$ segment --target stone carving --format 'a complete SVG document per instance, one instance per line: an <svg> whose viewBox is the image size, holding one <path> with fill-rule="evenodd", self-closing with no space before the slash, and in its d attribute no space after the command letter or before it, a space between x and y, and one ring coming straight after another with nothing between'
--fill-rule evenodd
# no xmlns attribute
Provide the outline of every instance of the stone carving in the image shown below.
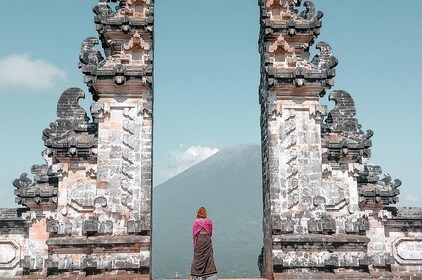
<svg viewBox="0 0 422 280"><path fill-rule="evenodd" d="M46 209L55 208L57 203L57 197L58 193L57 186L57 178L48 175L47 165L34 165L32 168L32 172L35 176L34 177L34 181L28 178L28 174L26 173L21 174L20 178L13 181L13 184L16 188L14 193L16 196L16 203L23 205L29 208L37 208Z"/></svg>
<svg viewBox="0 0 422 280"><path fill-rule="evenodd" d="M370 229L369 221L368 221L367 217L363 218L359 218L355 220L346 220L344 227L346 233L351 234L367 233L365 232Z"/></svg>
<svg viewBox="0 0 422 280"><path fill-rule="evenodd" d="M361 126L355 117L356 113L356 110L354 102L350 94L344 91L334 91L329 95L329 100L335 101L335 108L329 112L326 121L326 125L323 129L323 149L324 153L323 158L325 162L357 162L361 163L371 156L370 148L373 142L369 139L373 136L373 132L369 130L365 133L361 130Z"/></svg>
<svg viewBox="0 0 422 280"><path fill-rule="evenodd" d="M11 240L4 240L0 239L0 252L1 250L0 259L0 269L13 269L20 261L21 254L20 250L21 250L19 243L15 241Z"/></svg>
<svg viewBox="0 0 422 280"><path fill-rule="evenodd" d="M127 223L127 232L130 234L144 234L149 232L149 225L144 223L145 222L134 220L129 220Z"/></svg>
<svg viewBox="0 0 422 280"><path fill-rule="evenodd" d="M315 5L310 1L305 1L304 3L304 7L307 9L301 13L300 16L305 19L307 20L311 20L315 18L315 17L319 20L323 17L323 13L319 11L316 15Z"/></svg>
<svg viewBox="0 0 422 280"><path fill-rule="evenodd" d="M349 135L356 135L360 136L364 134L362 133L361 127L356 118L353 117L356 115L356 110L354 101L350 95L350 94L345 91L336 90L330 93L329 100L335 101L335 107L328 115L326 122L328 124L330 131L343 133Z"/></svg>
<svg viewBox="0 0 422 280"><path fill-rule="evenodd" d="M297 151L296 128L295 113L292 109L287 116L286 122L286 126L284 128L284 139L282 139L283 146L282 148L289 151L286 155L287 172L286 177L286 186L288 194L288 208L291 209L299 203L298 182L298 162L297 164L298 156Z"/></svg>
<svg viewBox="0 0 422 280"><path fill-rule="evenodd" d="M88 235L89 236L97 234L103 234L107 233L111 234L113 231L113 221L106 221L102 222L98 221L98 217L95 216L83 222L82 231L83 233Z"/></svg>
<svg viewBox="0 0 422 280"><path fill-rule="evenodd" d="M89 37L83 41L81 48L81 52L79 58L80 59L79 68L82 68L82 66L96 66L105 59L103 58L102 54L94 47L100 42L97 38L93 37Z"/></svg>
<svg viewBox="0 0 422 280"><path fill-rule="evenodd" d="M316 67L320 69L328 70L328 71L332 70L333 72L329 74L334 77L335 75L334 68L337 66L338 62L337 57L336 59L333 55L331 46L327 43L323 42L319 42L316 46L316 48L320 51L319 54L316 54L311 63L312 64Z"/></svg>
<svg viewBox="0 0 422 280"><path fill-rule="evenodd" d="M94 207L94 201L96 197L96 185L92 184L86 184L83 182L79 182L71 186L71 192L69 189L71 200L70 204L76 209L80 208L81 209L88 209Z"/></svg>
<svg viewBox="0 0 422 280"><path fill-rule="evenodd" d="M90 122L84 109L78 104L78 100L85 97L83 91L77 88L70 88L63 93L59 100L57 107L57 112L58 120L50 125L50 128L45 129L43 132L43 139L47 148L47 153L57 157L72 157L76 158L93 156L96 152L96 124Z"/></svg>
<svg viewBox="0 0 422 280"><path fill-rule="evenodd" d="M331 47L326 43L321 42L316 45L320 52L311 62L308 61L309 57L309 49L318 35L321 24L320 19L323 13L319 13L315 16L313 5L310 1L306 1L306 8L308 12L304 11L301 16L292 6L299 6L301 2L267 1L266 5L262 4L263 16L261 32L261 37L264 43L260 46L262 58L266 71L262 72L263 80L269 87L286 86L287 81L294 79L293 87L286 87L286 93L297 91L296 86L300 87L308 83L315 84L317 78L319 82L319 90L314 91L318 95L324 95L326 88L330 88L334 84L333 79L335 75L335 68L337 64L337 60L332 54ZM307 33L304 33L303 28L306 28ZM301 40L294 40L295 36ZM285 70L291 67L291 71ZM279 90L279 95L283 92Z"/></svg>
<svg viewBox="0 0 422 280"><path fill-rule="evenodd" d="M311 233L315 233L332 234L336 232L336 224L335 220L327 216L325 216L318 220L310 219L308 222L308 232Z"/></svg>
<svg viewBox="0 0 422 280"><path fill-rule="evenodd" d="M260 46L261 60L260 104L261 108L264 220L264 246L258 259L259 271L268 279L303 279L306 275L316 279L406 279L422 273L422 208L405 208L385 207L397 202L401 181L387 174L380 179L381 167L369 164L372 131L363 132L357 119L354 101L349 93L340 90L332 91L328 98L336 103L323 122L327 109L318 102L334 84L337 62L330 45L322 41L316 44L319 53L310 59L310 49L320 33L322 12L317 12L312 1L288 0L260 0L261 18ZM9 279L16 276L35 278L78 276L150 278L151 254L152 135L153 65L153 0L100 0L93 10L99 38L89 37L83 42L78 65L95 102L91 107L92 121L77 101L85 95L79 88L70 88L61 95L57 108L58 119L43 131L45 164L32 166L33 180L25 172L14 181L16 201L27 208L19 209L0 209L0 278ZM105 59L96 47L100 41L104 50ZM114 12L108 3L117 3Z"/></svg>
<svg viewBox="0 0 422 280"><path fill-rule="evenodd" d="M259 267L262 276L271 279L302 279L306 276L313 279L355 278L360 279L390 279L420 274L420 266L416 268L410 264L420 264L422 257L416 250L420 244L422 221L422 210L406 211L384 206L398 202L400 180L393 180L389 174L380 179L381 167L369 165L372 130L364 132L356 117L355 103L347 91L336 90L330 93L329 100L335 101L335 108L326 115L326 107L318 102L333 85L338 63L329 44L322 42L316 44L319 53L310 60L309 50L320 33L322 12L317 12L312 1L288 0L260 0L259 4L261 9L261 26L259 47L261 55L261 75L260 90L262 145L264 220L264 247L259 258ZM393 241L409 237L407 241ZM394 248L394 259L389 248Z"/></svg>
<svg viewBox="0 0 422 280"><path fill-rule="evenodd" d="M97 4L93 9L93 11L97 16L102 17L102 16L106 17L111 15L112 11L112 10L108 4L109 0L99 0L98 6Z"/></svg>
<svg viewBox="0 0 422 280"><path fill-rule="evenodd" d="M23 260L21 261L21 265L23 269L26 274L33 272L39 271L42 269L43 265L43 259L39 256L34 257L28 256L24 256Z"/></svg>
<svg viewBox="0 0 422 280"><path fill-rule="evenodd" d="M379 179L378 175L382 173L381 167L377 166L365 165L363 171L358 178L358 184L360 199L360 203L365 204L372 204L370 203L388 205L397 203L399 198L397 197L400 193L399 188L402 184L400 180L396 179L393 182L391 176L387 174L383 179Z"/></svg>
<svg viewBox="0 0 422 280"><path fill-rule="evenodd" d="M24 174L21 174L20 178L13 181L13 185L17 188L28 188L31 184L32 186L32 180L31 180L28 178L27 177L28 174L26 173L22 173Z"/></svg>
<svg viewBox="0 0 422 280"><path fill-rule="evenodd" d="M150 259L152 165L153 35L153 0L99 0L98 5L93 9L99 38L89 37L82 44L78 65L84 75L84 80L93 96L95 103L91 106L92 122L85 111L79 104L79 99L86 97L80 88L71 88L63 92L57 104L57 120L42 132L46 148L43 153L46 164L32 166L33 180L25 173L13 182L17 202L28 208L23 210L0 209L0 278L8 279L15 276L45 278L53 275L58 278L71 275L89 276L97 274L119 275L146 279L150 278ZM106 58L95 48L101 42ZM109 3L118 3L114 12Z"/></svg>
<svg viewBox="0 0 422 280"><path fill-rule="evenodd" d="M397 262L401 264L422 265L422 237L402 237L404 238L399 238L393 243L393 247L394 257Z"/></svg>
<svg viewBox="0 0 422 280"><path fill-rule="evenodd" d="M272 221L271 219L272 230L273 234L278 234L293 233L294 231L294 221L289 217L285 218L281 218L281 216L279 215L274 215L271 217Z"/></svg>

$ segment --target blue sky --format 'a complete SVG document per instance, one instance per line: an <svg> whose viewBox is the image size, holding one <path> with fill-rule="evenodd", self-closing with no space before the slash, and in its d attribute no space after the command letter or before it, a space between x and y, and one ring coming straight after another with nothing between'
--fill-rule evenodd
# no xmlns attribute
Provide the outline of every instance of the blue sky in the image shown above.
<svg viewBox="0 0 422 280"><path fill-rule="evenodd" d="M259 15L257 0L155 0L155 49L154 168L156 182L160 182L222 148L243 143L260 143L258 92L259 78L258 29ZM354 97L357 107L357 116L364 129L374 129L371 163L382 165L384 172L403 181L400 206L422 206L422 195L419 177L422 154L419 144L422 136L420 109L422 102L422 72L420 51L422 47L421 17L422 1L401 0L343 0L339 1L315 0L316 9L324 11L322 35L316 40L329 42L339 62L335 89L345 89ZM0 136L0 207L15 207L11 181L24 172L30 173L30 166L44 162L40 155L43 148L41 131L56 119L56 105L60 95L67 87L77 86L84 90L88 97L81 103L88 109L91 101L77 66L81 42L88 36L96 35L91 8L98 2L94 0L46 0L40 1L14 0L7 3L7 11L0 19L0 117L2 130ZM322 101L332 107L325 97Z"/></svg>

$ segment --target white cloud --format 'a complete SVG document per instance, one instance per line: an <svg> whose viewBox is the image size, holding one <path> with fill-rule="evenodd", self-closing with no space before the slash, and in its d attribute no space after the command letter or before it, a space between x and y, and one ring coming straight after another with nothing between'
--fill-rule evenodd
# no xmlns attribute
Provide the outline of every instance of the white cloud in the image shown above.
<svg viewBox="0 0 422 280"><path fill-rule="evenodd" d="M418 203L422 202L422 196L418 195L419 194L415 194L411 193L413 194L406 194L404 198L408 201L412 203Z"/></svg>
<svg viewBox="0 0 422 280"><path fill-rule="evenodd" d="M40 91L52 89L66 77L65 71L46 61L39 59L32 58L29 54L13 54L0 59L0 93L5 91L7 89L25 89L33 91Z"/></svg>
<svg viewBox="0 0 422 280"><path fill-rule="evenodd" d="M218 152L220 149L216 148L197 146L192 146L186 149L183 145L180 145L179 150L169 152L169 160L167 166L164 168L157 170L156 179L156 184L159 184L176 175L186 170L196 164L202 161Z"/></svg>

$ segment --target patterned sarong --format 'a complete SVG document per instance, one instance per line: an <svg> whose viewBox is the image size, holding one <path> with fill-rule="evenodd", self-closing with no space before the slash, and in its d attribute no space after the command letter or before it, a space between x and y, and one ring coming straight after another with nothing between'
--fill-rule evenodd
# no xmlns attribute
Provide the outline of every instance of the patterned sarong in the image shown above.
<svg viewBox="0 0 422 280"><path fill-rule="evenodd" d="M213 255L213 251L211 237L207 234L198 234L196 237L196 242L194 250L194 256L191 269L191 275L198 277L210 276L217 273Z"/></svg>

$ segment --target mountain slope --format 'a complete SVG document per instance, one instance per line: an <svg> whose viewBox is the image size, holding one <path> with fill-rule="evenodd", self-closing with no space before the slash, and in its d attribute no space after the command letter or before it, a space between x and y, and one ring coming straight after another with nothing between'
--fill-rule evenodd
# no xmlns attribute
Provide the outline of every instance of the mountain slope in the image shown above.
<svg viewBox="0 0 422 280"><path fill-rule="evenodd" d="M168 278L178 276L185 276L189 274L193 253L191 231L192 222L196 215L197 209L202 206L206 207L214 225L213 245L217 268L221 277L258 276L257 260L262 244L262 202L260 149L258 145L246 144L225 149L154 188L153 221L153 272L154 278Z"/></svg>

